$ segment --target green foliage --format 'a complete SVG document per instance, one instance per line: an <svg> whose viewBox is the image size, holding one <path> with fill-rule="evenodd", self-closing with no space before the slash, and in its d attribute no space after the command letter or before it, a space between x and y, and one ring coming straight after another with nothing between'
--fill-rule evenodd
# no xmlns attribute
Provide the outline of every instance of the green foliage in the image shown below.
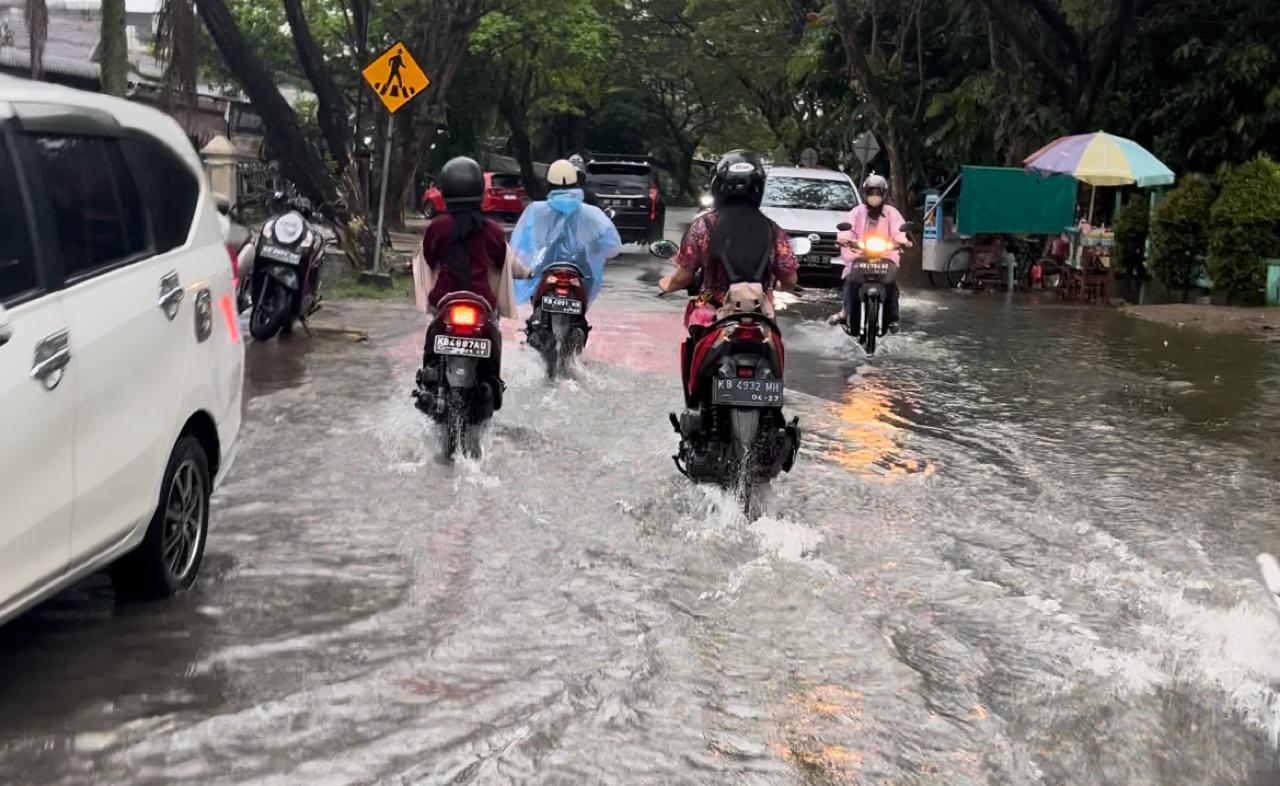
<svg viewBox="0 0 1280 786"><path fill-rule="evenodd" d="M1157 277L1169 287L1184 289L1191 287L1202 273L1207 246L1210 211L1215 199L1214 188L1208 179L1201 175L1191 174L1183 177L1178 186L1158 205L1151 230L1152 244L1152 268Z"/></svg>
<svg viewBox="0 0 1280 786"><path fill-rule="evenodd" d="M1209 270L1216 287L1226 291L1230 297L1252 298L1264 284L1265 274L1262 260L1280 256L1280 166L1264 155L1231 169L1223 180L1221 193L1213 204L1211 212L1213 222L1209 240Z"/></svg>
<svg viewBox="0 0 1280 786"><path fill-rule="evenodd" d="M1142 270L1149 227L1150 208L1145 193L1139 193L1132 196L1119 212L1114 221L1114 228L1118 269L1128 271Z"/></svg>

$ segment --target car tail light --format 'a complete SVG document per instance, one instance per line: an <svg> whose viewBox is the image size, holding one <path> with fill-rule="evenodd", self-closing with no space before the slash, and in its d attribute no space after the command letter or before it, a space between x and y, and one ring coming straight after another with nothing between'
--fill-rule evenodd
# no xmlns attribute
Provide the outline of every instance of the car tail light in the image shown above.
<svg viewBox="0 0 1280 786"><path fill-rule="evenodd" d="M445 322L453 327L474 327L479 324L480 316L479 309L473 305L467 304L460 304L450 307L446 314Z"/></svg>
<svg viewBox="0 0 1280 786"><path fill-rule="evenodd" d="M238 253L234 247L229 243L225 245L230 259L233 280L233 289L237 289L240 276Z"/></svg>
<svg viewBox="0 0 1280 786"><path fill-rule="evenodd" d="M240 341L240 336L237 316L235 304L232 295L228 293L224 293L219 302L220 308L222 312L228 328L229 337L232 344L238 344Z"/></svg>
<svg viewBox="0 0 1280 786"><path fill-rule="evenodd" d="M650 209L649 217L651 221L656 219L658 202L658 190L656 184L652 184L649 191Z"/></svg>

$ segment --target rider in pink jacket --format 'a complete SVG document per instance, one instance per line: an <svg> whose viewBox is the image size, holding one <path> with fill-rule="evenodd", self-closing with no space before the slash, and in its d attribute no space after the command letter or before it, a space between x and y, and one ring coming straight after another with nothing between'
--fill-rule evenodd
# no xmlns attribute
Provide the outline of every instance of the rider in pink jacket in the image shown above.
<svg viewBox="0 0 1280 786"><path fill-rule="evenodd" d="M859 241L874 235L883 237L902 247L912 247L911 242L903 229L905 219L895 208L885 202L889 185L883 176L871 174L863 184L863 202L850 212L847 219L852 229L838 233L838 242ZM861 281L852 264L861 256L861 251L841 245L841 253L845 264L842 276L844 283L843 310L832 316L829 321L834 324L843 321L844 315L855 307ZM897 332L899 319L899 289L895 280L886 283L887 296L886 315L891 331ZM896 249L885 254L882 258L895 264L900 264L900 254Z"/></svg>

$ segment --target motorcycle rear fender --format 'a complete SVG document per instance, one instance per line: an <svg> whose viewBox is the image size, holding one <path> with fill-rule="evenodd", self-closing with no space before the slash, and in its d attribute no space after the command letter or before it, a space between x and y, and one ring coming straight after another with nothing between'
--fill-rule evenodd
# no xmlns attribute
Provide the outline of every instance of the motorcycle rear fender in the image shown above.
<svg viewBox="0 0 1280 786"><path fill-rule="evenodd" d="M478 360L474 358L458 357L447 357L445 364L445 373L449 388L468 389L476 386L478 377L477 369Z"/></svg>

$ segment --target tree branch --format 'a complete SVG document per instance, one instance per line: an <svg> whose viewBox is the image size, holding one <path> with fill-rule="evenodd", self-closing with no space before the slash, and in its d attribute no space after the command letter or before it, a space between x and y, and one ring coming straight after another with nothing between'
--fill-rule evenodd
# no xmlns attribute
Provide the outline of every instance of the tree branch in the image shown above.
<svg viewBox="0 0 1280 786"><path fill-rule="evenodd" d="M303 12L300 0L283 0L284 8L301 65L316 94L318 105L318 121L330 154L341 170L346 170L351 163L351 132L346 100L338 86L311 32Z"/></svg>

